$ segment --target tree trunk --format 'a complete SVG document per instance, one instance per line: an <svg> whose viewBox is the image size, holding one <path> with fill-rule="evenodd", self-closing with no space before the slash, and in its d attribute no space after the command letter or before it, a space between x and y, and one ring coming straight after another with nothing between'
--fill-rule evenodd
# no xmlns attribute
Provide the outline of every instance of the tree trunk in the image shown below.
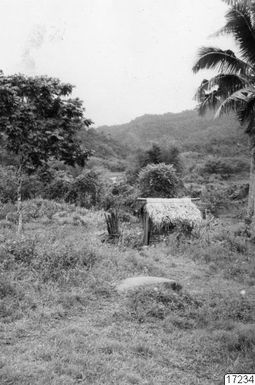
<svg viewBox="0 0 255 385"><path fill-rule="evenodd" d="M18 171L18 180L17 199L17 204L18 222L18 227L17 231L18 235L21 234L21 233L23 229L23 224L22 205L22 191L21 193L22 185L22 173L21 166Z"/></svg>

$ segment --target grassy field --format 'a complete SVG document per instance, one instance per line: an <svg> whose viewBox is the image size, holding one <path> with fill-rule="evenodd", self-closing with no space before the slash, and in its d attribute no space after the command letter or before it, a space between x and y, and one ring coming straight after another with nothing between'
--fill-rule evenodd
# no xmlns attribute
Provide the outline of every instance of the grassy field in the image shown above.
<svg viewBox="0 0 255 385"><path fill-rule="evenodd" d="M105 228L103 212L84 211L79 213L37 218L26 223L23 237L17 238L14 228L9 228L3 221L0 236L0 313L1 317L0 332L0 385L32 385L111 384L170 385L177 384L202 385L223 384L224 373L232 372L255 372L255 263L253 246L249 244L230 227L219 221L191 241L183 239L178 246L173 237L149 247L139 247L139 225L135 223L126 226L118 246L102 241ZM184 287L179 293L167 288L144 288L125 294L117 294L115 284L124 278L137 275L149 275L166 277L177 280Z"/></svg>

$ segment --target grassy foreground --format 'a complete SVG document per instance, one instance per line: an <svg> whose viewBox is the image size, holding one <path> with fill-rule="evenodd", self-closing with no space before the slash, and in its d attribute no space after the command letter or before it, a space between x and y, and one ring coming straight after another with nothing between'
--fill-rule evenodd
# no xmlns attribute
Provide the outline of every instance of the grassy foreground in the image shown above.
<svg viewBox="0 0 255 385"><path fill-rule="evenodd" d="M168 385L177 384L202 385L223 384L224 373L233 372L255 372L255 260L253 251L242 238L229 231L223 231L219 224L211 231L192 241L183 240L178 246L172 238L148 248L133 248L138 226L133 224L135 234L131 235L132 225L125 232L119 245L103 244L101 235L105 229L103 213L84 211L81 216L73 215L72 220L41 217L27 222L23 238L17 239L14 230L3 223L0 238L0 355L0 385L28 385L115 384ZM116 293L115 284L121 279L136 275L154 275L175 279L183 285L183 290L177 293L165 288L140 289L127 295Z"/></svg>

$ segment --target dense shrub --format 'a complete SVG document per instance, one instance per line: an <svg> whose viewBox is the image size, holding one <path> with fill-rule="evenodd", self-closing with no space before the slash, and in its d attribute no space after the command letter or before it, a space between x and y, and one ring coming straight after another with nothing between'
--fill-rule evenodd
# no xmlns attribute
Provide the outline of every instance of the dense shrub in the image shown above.
<svg viewBox="0 0 255 385"><path fill-rule="evenodd" d="M172 144L165 144L161 145L153 144L148 150L144 150L140 149L134 154L132 154L132 161L130 158L130 166L127 168L126 175L129 183L136 183L138 175L142 168L143 168L150 164L155 164L164 163L168 165L173 165L177 174L181 175L184 169L184 165L180 155L180 151L178 147Z"/></svg>
<svg viewBox="0 0 255 385"><path fill-rule="evenodd" d="M51 200L55 199L56 200L65 200L68 195L71 185L71 181L64 178L56 178L47 186L46 187L43 194L44 198Z"/></svg>
<svg viewBox="0 0 255 385"><path fill-rule="evenodd" d="M15 169L13 166L9 166L5 167L0 167L0 202L3 203L9 203L7 202L15 203L17 199L17 195L18 181ZM30 176L24 176L22 186L22 195L23 199L31 199L40 194L43 188L43 184L37 174Z"/></svg>
<svg viewBox="0 0 255 385"><path fill-rule="evenodd" d="M166 165L164 162L159 164L151 164L142 169L139 174L138 181L139 186L142 196L147 197L156 197L169 198L176 197L183 187L181 181L178 177L174 168L172 165Z"/></svg>
<svg viewBox="0 0 255 385"><path fill-rule="evenodd" d="M17 190L18 184L17 177L15 173L15 169L14 168L10 166L11 167L0 167L0 199L2 203L13 202L17 201Z"/></svg>
<svg viewBox="0 0 255 385"><path fill-rule="evenodd" d="M228 177L232 174L245 171L245 172L249 171L249 162L245 159L218 158L211 156L201 165L199 167L199 172L201 175L206 174L216 174L220 175L224 178Z"/></svg>
<svg viewBox="0 0 255 385"><path fill-rule="evenodd" d="M61 200L73 204L88 208L95 205L99 203L100 197L100 193L102 188L102 184L98 173L93 170L86 170L75 178L67 174L62 172L58 174L56 179L51 182L45 189L44 196L45 198L50 199Z"/></svg>
<svg viewBox="0 0 255 385"><path fill-rule="evenodd" d="M177 174L182 174L184 170L184 166L183 161L181 157L179 148L175 145L170 145L162 145L161 150L161 162L165 163L166 164L171 164L173 165L175 169Z"/></svg>
<svg viewBox="0 0 255 385"><path fill-rule="evenodd" d="M131 185L123 181L112 186L106 186L104 193L102 196L101 206L106 210L108 210L111 208L116 208L124 210L129 210L127 211L133 210L136 199L140 196L140 192L137 187Z"/></svg>
<svg viewBox="0 0 255 385"><path fill-rule="evenodd" d="M226 189L225 189L220 186L210 185L208 185L202 190L201 199L203 206L203 208L208 211L215 215L218 215L221 210L227 207L228 207L229 201L229 197Z"/></svg>

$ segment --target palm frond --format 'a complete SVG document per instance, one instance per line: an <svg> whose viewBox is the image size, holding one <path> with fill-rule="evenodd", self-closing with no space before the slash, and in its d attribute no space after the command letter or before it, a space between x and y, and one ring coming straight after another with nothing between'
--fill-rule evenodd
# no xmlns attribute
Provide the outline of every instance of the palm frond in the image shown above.
<svg viewBox="0 0 255 385"><path fill-rule="evenodd" d="M227 113L231 110L232 110L238 114L251 100L255 99L255 87L251 86L249 86L241 89L233 93L222 102L216 112L215 116L218 117L225 113Z"/></svg>
<svg viewBox="0 0 255 385"><path fill-rule="evenodd" d="M213 90L217 90L217 94L221 99L226 98L236 91L244 87L248 84L248 78L240 75L232 74L219 74L209 80L203 80L196 93L194 99L200 102L205 96L207 94L213 91Z"/></svg>
<svg viewBox="0 0 255 385"><path fill-rule="evenodd" d="M224 27L218 31L216 35L225 34L232 34L239 46L241 56L252 65L255 65L255 31L254 27L255 13L255 5L250 2L245 1L243 2L239 2L235 5L230 8L226 15L226 19L227 21Z"/></svg>
<svg viewBox="0 0 255 385"><path fill-rule="evenodd" d="M196 101L201 102L203 100L204 100L205 95L209 92L209 85L210 81L206 79L204 79L201 83L196 92L194 96L194 100L198 100Z"/></svg>
<svg viewBox="0 0 255 385"><path fill-rule="evenodd" d="M254 124L255 118L255 92L251 92L253 93L249 93L247 97L247 101L243 103L242 102L240 106L236 113L238 119L241 124L246 126L245 128L245 132L250 135L254 134L255 128Z"/></svg>
<svg viewBox="0 0 255 385"><path fill-rule="evenodd" d="M213 91L207 94L205 94L203 99L201 99L200 103L197 107L197 108L199 115L203 116L209 110L215 110L218 105L219 105L220 101L220 99L218 95L216 90Z"/></svg>
<svg viewBox="0 0 255 385"><path fill-rule="evenodd" d="M225 51L218 48L212 47L201 47L198 54L198 59L193 68L193 72L196 73L203 69L218 69L219 72L230 73L235 73L246 74L253 69L249 64L242 60L236 57L234 53L230 50Z"/></svg>
<svg viewBox="0 0 255 385"><path fill-rule="evenodd" d="M236 6L241 4L245 5L249 5L251 4L251 0L221 0L224 2L228 5L231 6Z"/></svg>

